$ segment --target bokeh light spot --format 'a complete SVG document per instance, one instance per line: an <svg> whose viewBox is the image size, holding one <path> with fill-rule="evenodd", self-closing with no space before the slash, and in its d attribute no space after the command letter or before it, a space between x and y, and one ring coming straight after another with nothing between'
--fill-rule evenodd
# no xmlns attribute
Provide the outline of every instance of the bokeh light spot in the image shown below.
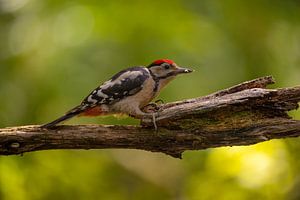
<svg viewBox="0 0 300 200"><path fill-rule="evenodd" d="M0 0L0 10L3 12L13 12L23 7L28 1L29 0Z"/></svg>
<svg viewBox="0 0 300 200"><path fill-rule="evenodd" d="M86 7L78 5L72 6L66 9L63 9L56 19L53 26L53 30L54 40L57 45L68 46L75 46L80 44L86 40L90 35L93 29L94 25L94 17L90 10Z"/></svg>

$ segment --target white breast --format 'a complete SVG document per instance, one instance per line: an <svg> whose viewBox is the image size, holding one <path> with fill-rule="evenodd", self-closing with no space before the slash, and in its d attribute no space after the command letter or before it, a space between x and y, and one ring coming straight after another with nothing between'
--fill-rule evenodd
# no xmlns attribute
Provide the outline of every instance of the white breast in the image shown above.
<svg viewBox="0 0 300 200"><path fill-rule="evenodd" d="M130 114L132 115L141 114L141 110L140 109L148 104L155 96L154 94L153 96L153 90L155 86L155 84L154 79L150 78L145 81L143 85L143 89L134 95L126 97L123 99L110 106L110 110L113 112Z"/></svg>

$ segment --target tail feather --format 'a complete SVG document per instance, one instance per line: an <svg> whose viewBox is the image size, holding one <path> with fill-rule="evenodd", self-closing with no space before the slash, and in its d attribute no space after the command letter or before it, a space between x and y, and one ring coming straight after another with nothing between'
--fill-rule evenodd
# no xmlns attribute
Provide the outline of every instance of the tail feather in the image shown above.
<svg viewBox="0 0 300 200"><path fill-rule="evenodd" d="M83 111L80 106L78 106L74 108L61 117L49 123L42 125L41 128L51 128L60 123L61 122L62 122L75 116L79 114Z"/></svg>

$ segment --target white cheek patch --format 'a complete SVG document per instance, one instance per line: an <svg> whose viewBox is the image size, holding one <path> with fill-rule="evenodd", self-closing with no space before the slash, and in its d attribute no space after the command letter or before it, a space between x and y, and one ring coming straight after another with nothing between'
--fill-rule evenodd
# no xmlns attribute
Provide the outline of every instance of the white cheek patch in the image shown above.
<svg viewBox="0 0 300 200"><path fill-rule="evenodd" d="M159 67L155 67L152 69L151 70L154 75L158 77L162 76L166 73L165 70L164 71L161 67L157 66Z"/></svg>

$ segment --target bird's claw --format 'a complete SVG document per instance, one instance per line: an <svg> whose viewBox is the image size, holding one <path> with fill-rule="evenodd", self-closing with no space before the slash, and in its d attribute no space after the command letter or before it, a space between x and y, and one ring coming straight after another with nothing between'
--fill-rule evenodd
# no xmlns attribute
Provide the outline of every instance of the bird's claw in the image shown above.
<svg viewBox="0 0 300 200"><path fill-rule="evenodd" d="M155 114L157 114L153 112L152 115L152 120L154 128L157 133L158 129L156 122L156 118Z"/></svg>
<svg viewBox="0 0 300 200"><path fill-rule="evenodd" d="M142 110L147 113L159 112L158 111L160 110L160 106L158 104L154 103L149 103L148 105L144 106Z"/></svg>

